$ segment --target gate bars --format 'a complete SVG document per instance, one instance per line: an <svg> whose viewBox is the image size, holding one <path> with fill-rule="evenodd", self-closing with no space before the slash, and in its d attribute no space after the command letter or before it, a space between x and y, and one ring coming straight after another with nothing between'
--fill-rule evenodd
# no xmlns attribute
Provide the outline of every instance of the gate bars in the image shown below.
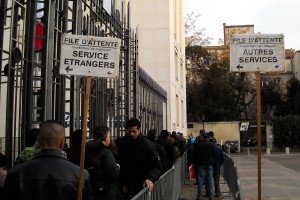
<svg viewBox="0 0 300 200"><path fill-rule="evenodd" d="M141 119L143 131L153 128L160 132L166 126L164 117L166 112L167 93L138 65L138 41L137 34L130 28L130 5L117 0L113 1L95 0L2 0L0 6L0 66L1 70L0 79L0 101L1 133L6 133L0 137L5 137L5 153L12 163L20 150L24 148L25 135L30 129L38 127L45 120L54 119L65 125L67 137L82 126L81 121L86 81L84 77L59 75L61 40L63 33L95 36L120 38L122 42L119 75L119 79L92 78L88 125L88 130L90 134L96 125L104 124L110 127L112 136L116 138L125 135L125 122L132 117ZM107 9L107 2L111 2L111 11Z"/></svg>

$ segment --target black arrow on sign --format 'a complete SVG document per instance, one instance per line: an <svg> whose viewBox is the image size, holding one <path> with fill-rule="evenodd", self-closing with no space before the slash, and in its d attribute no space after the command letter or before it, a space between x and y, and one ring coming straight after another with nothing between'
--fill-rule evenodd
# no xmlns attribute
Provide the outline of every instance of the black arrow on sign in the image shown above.
<svg viewBox="0 0 300 200"><path fill-rule="evenodd" d="M241 67L242 69L243 67L244 66L240 66L240 63L237 67L239 71Z"/></svg>
<svg viewBox="0 0 300 200"><path fill-rule="evenodd" d="M110 71L107 73L108 75L112 74Z"/></svg>
<svg viewBox="0 0 300 200"><path fill-rule="evenodd" d="M73 68L72 70L69 66L64 69L68 72L66 73L69 73L69 71L73 71Z"/></svg>
<svg viewBox="0 0 300 200"><path fill-rule="evenodd" d="M278 68L280 66L276 65L275 68Z"/></svg>

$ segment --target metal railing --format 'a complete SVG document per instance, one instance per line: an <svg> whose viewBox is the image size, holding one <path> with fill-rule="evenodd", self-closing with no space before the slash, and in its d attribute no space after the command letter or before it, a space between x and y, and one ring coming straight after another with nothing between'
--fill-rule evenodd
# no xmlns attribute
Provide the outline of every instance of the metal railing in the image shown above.
<svg viewBox="0 0 300 200"><path fill-rule="evenodd" d="M179 196L181 192L182 184L183 186L187 173L187 153L184 153L182 157L174 164L172 168L168 170L165 174L162 175L158 181L154 183L154 187L153 191L149 191L146 187L137 194L137 195L132 198L132 200L160 200L164 199L173 200L178 200Z"/></svg>
<svg viewBox="0 0 300 200"><path fill-rule="evenodd" d="M221 199L226 197L229 196L233 197L234 200L243 200L243 193L242 193L240 180L238 174L237 167L232 159L228 154L224 153L226 158L224 162L222 167L221 174L224 179L225 183L228 185L229 189L228 195L223 195L227 193L222 192L222 196Z"/></svg>

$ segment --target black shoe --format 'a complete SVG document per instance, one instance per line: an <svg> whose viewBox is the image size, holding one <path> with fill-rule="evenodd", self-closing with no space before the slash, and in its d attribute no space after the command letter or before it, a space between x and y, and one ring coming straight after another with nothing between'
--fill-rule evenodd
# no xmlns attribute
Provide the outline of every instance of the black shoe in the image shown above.
<svg viewBox="0 0 300 200"><path fill-rule="evenodd" d="M205 197L209 197L209 195L207 194L205 194Z"/></svg>

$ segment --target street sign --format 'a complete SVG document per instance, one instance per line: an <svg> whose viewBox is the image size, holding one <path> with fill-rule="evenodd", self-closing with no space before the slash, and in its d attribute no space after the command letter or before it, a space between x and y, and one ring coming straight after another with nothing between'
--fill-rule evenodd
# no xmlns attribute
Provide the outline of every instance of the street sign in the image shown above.
<svg viewBox="0 0 300 200"><path fill-rule="evenodd" d="M230 39L230 71L235 72L283 72L285 69L285 59L284 38L283 34L233 34Z"/></svg>
<svg viewBox="0 0 300 200"><path fill-rule="evenodd" d="M67 34L63 35L61 51L60 68L60 74L71 75L88 76L110 78L116 78L119 73L119 62L120 52L121 40L117 38L101 37L90 36L76 35Z"/></svg>

